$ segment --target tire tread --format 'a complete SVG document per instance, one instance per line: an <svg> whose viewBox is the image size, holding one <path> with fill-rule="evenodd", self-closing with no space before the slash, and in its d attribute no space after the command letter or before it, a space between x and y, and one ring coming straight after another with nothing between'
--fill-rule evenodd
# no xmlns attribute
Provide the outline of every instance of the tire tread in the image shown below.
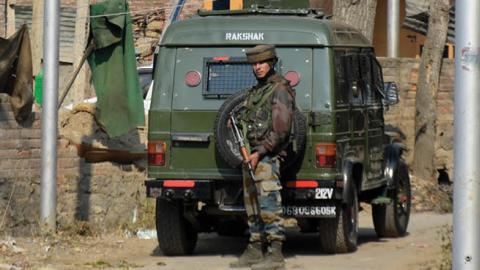
<svg viewBox="0 0 480 270"><path fill-rule="evenodd" d="M157 236L160 248L165 255L170 256L191 254L195 247L197 239L197 233L188 222L182 216L179 203L175 203L164 200L157 199L156 210L156 218Z"/></svg>

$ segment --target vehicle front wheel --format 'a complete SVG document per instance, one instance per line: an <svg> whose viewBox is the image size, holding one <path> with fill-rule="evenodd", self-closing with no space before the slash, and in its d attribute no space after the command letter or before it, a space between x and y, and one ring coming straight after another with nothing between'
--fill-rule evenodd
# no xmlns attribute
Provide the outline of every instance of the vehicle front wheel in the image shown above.
<svg viewBox="0 0 480 270"><path fill-rule="evenodd" d="M177 201L170 201L159 199L156 200L156 220L157 236L160 248L164 255L170 256L191 254L195 247L197 240L198 233L192 226L183 216L183 205Z"/></svg>
<svg viewBox="0 0 480 270"><path fill-rule="evenodd" d="M319 232L320 240L323 250L327 253L333 254L334 253L346 253L355 251L357 249L358 229L358 215L359 209L358 196L355 185L353 185L352 192L352 198L351 203L343 203L337 206L336 218L325 218L319 220Z"/></svg>
<svg viewBox="0 0 480 270"><path fill-rule="evenodd" d="M379 237L399 237L406 234L409 220L411 204L411 191L410 180L407 166L404 162L400 162L394 172L394 180L395 188L388 193L388 194L392 201L388 204L376 204L372 205L372 214L375 231Z"/></svg>

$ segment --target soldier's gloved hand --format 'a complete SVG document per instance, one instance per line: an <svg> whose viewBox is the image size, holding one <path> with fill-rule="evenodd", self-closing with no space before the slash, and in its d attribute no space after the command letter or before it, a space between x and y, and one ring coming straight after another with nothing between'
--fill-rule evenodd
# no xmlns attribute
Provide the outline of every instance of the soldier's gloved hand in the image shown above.
<svg viewBox="0 0 480 270"><path fill-rule="evenodd" d="M254 172L259 161L259 156L258 152L255 152L253 153L249 156L245 162L248 163L250 163L252 167L252 168Z"/></svg>

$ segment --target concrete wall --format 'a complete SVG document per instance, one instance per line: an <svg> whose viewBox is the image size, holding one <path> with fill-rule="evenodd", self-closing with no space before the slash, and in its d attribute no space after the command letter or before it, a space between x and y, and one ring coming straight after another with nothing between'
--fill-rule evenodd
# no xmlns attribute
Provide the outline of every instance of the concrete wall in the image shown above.
<svg viewBox="0 0 480 270"><path fill-rule="evenodd" d="M387 56L387 1L377 1L377 5L373 40L373 44L377 55L382 56ZM399 41L399 57L417 58L421 56L420 47L425 43L426 37L423 35L400 26ZM405 0L400 0L400 25L402 25L406 15L405 6Z"/></svg>
<svg viewBox="0 0 480 270"><path fill-rule="evenodd" d="M400 100L399 104L392 106L386 115L386 121L391 124L400 128L407 138L406 143L409 150L406 155L407 161L410 165L413 160L413 154L415 134L415 101L418 77L418 70L420 63L420 59L402 58L381 58L380 61L383 67L383 73L385 81L393 81L397 82L399 89ZM444 59L437 98L437 128L435 162L437 169L446 169L451 179L453 175L453 119L454 77L455 73L454 64L454 60Z"/></svg>
<svg viewBox="0 0 480 270"><path fill-rule="evenodd" d="M405 0L400 0L400 18L399 47L399 57L417 58L421 57L421 49L426 41L426 36L420 33L411 30L403 26L406 15L406 7ZM377 1L377 4L373 39L372 43L378 56L387 56L387 7L388 1ZM452 59L454 57L453 44L448 43L445 45L449 47L448 58Z"/></svg>

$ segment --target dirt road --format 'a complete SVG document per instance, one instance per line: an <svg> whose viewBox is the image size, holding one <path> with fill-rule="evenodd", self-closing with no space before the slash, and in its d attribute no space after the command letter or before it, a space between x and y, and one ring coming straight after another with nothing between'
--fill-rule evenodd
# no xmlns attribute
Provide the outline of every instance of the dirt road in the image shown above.
<svg viewBox="0 0 480 270"><path fill-rule="evenodd" d="M150 269L173 270L229 269L228 264L236 259L244 248L245 240L240 238L219 237L215 234L202 234L199 239L195 255L180 257L164 257L158 249L156 239L143 240L134 237L128 238L118 236L98 237L89 237L57 238L48 240L16 238L0 238L0 269ZM412 214L407 236L399 239L378 239L374 231L369 212L361 212L360 219L360 229L358 250L352 254L330 255L322 253L315 234L301 234L291 230L287 236L288 240L285 247L285 253L287 261L287 269L320 269L324 270L333 269L340 269L344 270L353 269L437 269L442 255L441 246L442 242L440 232L445 231L444 226L452 223L452 214L445 215L430 213L422 213Z"/></svg>

